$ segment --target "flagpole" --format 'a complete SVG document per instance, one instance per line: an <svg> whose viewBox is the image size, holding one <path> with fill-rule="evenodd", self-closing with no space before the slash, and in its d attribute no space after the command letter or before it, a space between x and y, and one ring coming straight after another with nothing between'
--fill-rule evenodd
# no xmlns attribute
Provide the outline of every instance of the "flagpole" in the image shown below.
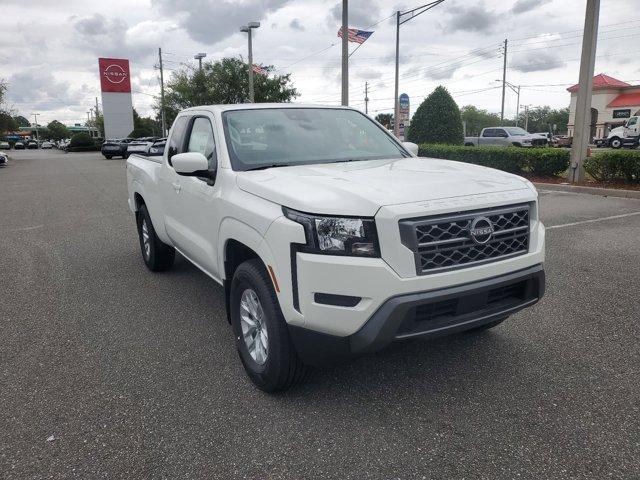
<svg viewBox="0 0 640 480"><path fill-rule="evenodd" d="M349 56L348 47L348 0L343 0L342 3L342 106L348 106L349 102L349 95L348 60Z"/></svg>

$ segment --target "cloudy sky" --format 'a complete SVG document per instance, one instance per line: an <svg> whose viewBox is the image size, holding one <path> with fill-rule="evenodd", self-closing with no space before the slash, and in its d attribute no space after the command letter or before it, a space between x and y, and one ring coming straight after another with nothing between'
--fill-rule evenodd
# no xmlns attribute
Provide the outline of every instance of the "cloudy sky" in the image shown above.
<svg viewBox="0 0 640 480"><path fill-rule="evenodd" d="M336 34L340 23L341 8L339 0L30 0L1 0L3 14L0 18L0 76L10 83L6 106L25 116L40 113L39 124L55 119L68 123L86 121L86 112L100 95L97 57L106 56L131 59L134 107L143 115L152 114L153 96L158 94L157 48L162 46L168 75L199 52L206 52L209 60L246 53L246 37L237 28L249 20L263 23L254 36L254 62L274 66L279 74L290 72L302 102L340 104L340 48ZM401 27L401 92L409 93L413 110L436 85L444 84L460 105L472 104L498 113L500 108L501 44L505 38L509 39L507 80L522 87L521 104L567 106L570 99L565 87L577 81L585 0L449 0ZM370 112L390 112L393 106L393 84L395 21L391 17L396 10L417 7L426 0L350 0L350 26L375 30L374 35L350 58L350 104L364 110L364 85L369 82ZM640 83L640 62L637 55L640 38L640 12L637 0L602 0L596 70L629 82ZM516 96L508 93L505 113L515 115Z"/></svg>

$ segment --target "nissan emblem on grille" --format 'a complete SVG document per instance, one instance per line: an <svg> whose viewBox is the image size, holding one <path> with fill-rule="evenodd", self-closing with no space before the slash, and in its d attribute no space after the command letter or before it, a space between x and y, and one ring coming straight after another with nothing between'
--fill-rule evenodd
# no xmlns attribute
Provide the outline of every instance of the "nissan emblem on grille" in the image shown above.
<svg viewBox="0 0 640 480"><path fill-rule="evenodd" d="M478 217L473 220L470 227L470 235L473 241L477 244L486 244L492 237L494 230L493 224L488 218L483 216L484 217Z"/></svg>
<svg viewBox="0 0 640 480"><path fill-rule="evenodd" d="M517 204L465 212L456 212L429 217L422 217L399 220L401 240L414 254L417 275L422 275L497 261L528 253L529 241L530 208L528 204Z"/></svg>

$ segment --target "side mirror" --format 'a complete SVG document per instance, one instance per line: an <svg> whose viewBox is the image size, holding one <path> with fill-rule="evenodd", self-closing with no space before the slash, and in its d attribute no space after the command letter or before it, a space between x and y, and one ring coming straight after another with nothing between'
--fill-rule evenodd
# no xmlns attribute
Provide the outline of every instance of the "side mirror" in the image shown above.
<svg viewBox="0 0 640 480"><path fill-rule="evenodd" d="M208 162L206 158L202 153L196 152L187 152L185 153L176 154L171 157L171 163L173 167L178 174L193 174L193 173L208 169Z"/></svg>
<svg viewBox="0 0 640 480"><path fill-rule="evenodd" d="M418 145L412 142L402 142L403 146L414 156L418 156L419 149Z"/></svg>

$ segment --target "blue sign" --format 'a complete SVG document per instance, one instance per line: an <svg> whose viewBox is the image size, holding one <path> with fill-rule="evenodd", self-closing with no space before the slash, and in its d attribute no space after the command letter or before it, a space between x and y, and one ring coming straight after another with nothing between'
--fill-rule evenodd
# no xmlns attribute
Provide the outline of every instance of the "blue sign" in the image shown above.
<svg viewBox="0 0 640 480"><path fill-rule="evenodd" d="M410 104L409 100L409 96L405 93L404 93L399 96L399 104L401 108L408 108Z"/></svg>

